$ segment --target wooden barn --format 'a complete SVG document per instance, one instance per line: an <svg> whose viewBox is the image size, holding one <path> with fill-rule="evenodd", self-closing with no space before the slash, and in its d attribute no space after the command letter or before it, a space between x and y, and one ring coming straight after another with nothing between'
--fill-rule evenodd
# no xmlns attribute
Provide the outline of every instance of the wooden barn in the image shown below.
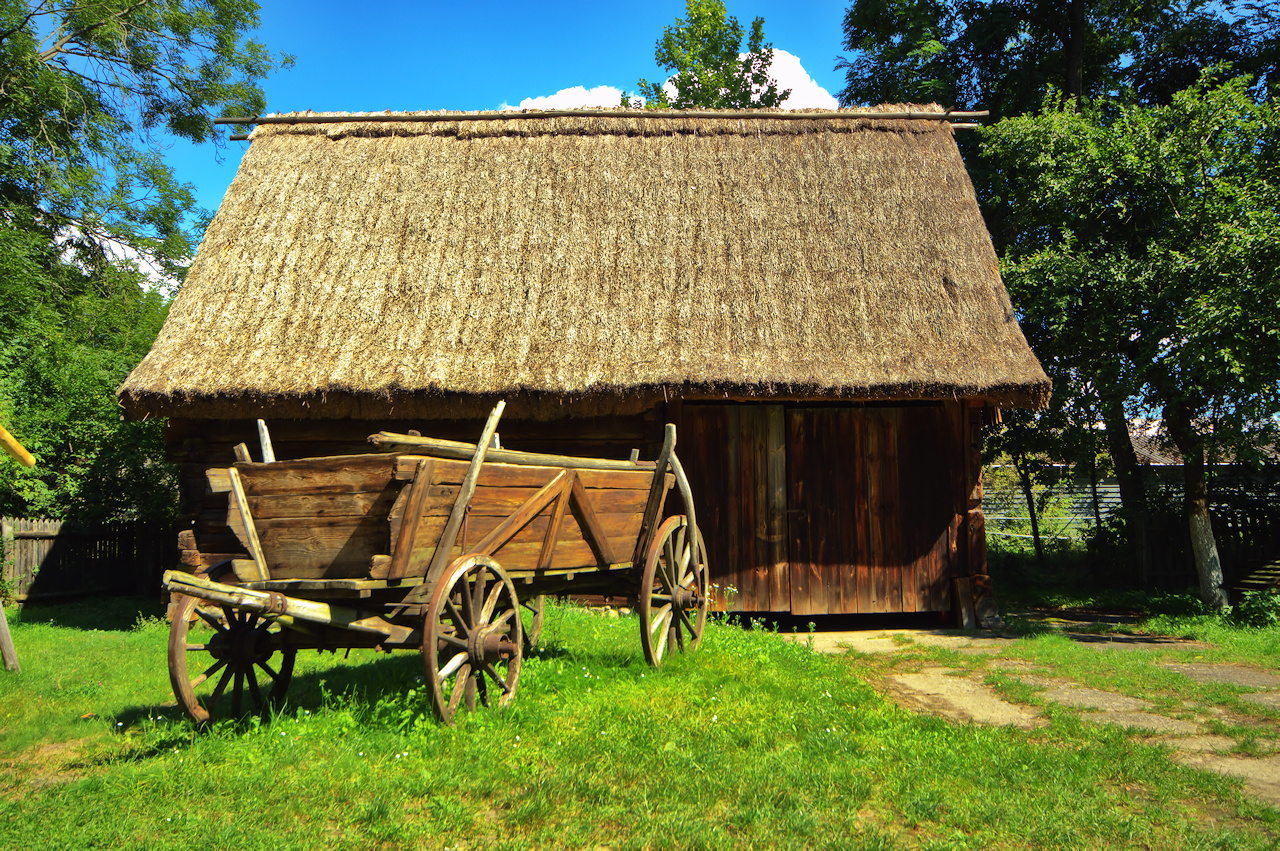
<svg viewBox="0 0 1280 851"><path fill-rule="evenodd" d="M719 605L735 610L808 614L947 611L986 590L979 453L981 428L1000 407L1042 406L1051 386L1021 334L947 116L930 106L837 112L300 114L262 119L157 341L118 392L127 415L168 417L168 451L183 468L183 561L194 571L242 550L226 526L226 495L208 492L204 470L232 462L235 443L257 444L256 419L269 422L277 458L370 451L366 436L382 429L474 440L494 400L508 400L500 435L504 447L625 458L633 447L654 458L665 421L678 425L678 452L692 480ZM360 523L336 516L317 552L339 554Z"/></svg>

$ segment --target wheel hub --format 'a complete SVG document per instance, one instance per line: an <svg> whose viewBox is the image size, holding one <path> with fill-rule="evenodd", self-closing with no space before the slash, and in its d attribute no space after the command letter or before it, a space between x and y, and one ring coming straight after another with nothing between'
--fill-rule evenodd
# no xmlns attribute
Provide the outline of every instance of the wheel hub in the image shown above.
<svg viewBox="0 0 1280 851"><path fill-rule="evenodd" d="M515 645L506 633L491 627L484 627L472 633L468 640L468 652L473 663L495 663L501 661L507 661L513 658L515 654Z"/></svg>
<svg viewBox="0 0 1280 851"><path fill-rule="evenodd" d="M699 608L701 601L701 595L696 585L692 585L688 587L679 586L675 589L672 595L672 606L680 610Z"/></svg>
<svg viewBox="0 0 1280 851"><path fill-rule="evenodd" d="M267 630L243 626L216 634L209 642L208 651L216 659L225 659L241 669L247 669L256 664L265 663L273 653L272 640Z"/></svg>

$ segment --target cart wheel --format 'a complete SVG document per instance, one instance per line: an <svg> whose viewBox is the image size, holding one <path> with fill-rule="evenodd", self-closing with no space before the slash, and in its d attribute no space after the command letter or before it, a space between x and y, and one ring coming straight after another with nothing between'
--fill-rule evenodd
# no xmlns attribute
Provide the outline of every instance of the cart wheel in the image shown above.
<svg viewBox="0 0 1280 851"><path fill-rule="evenodd" d="M642 629L642 643L646 659L654 667L659 667L667 650L673 647L680 652L696 649L702 637L709 606L707 562L704 546L700 534L691 534L687 518L682 515L669 518L659 527L647 552L638 603Z"/></svg>
<svg viewBox="0 0 1280 851"><path fill-rule="evenodd" d="M514 697L523 655L523 642L519 603L512 582L495 561L485 556L466 556L454 562L433 593L424 624L422 651L426 676L433 686L433 706L438 719L450 725L460 705L474 711L478 695L480 704L506 706Z"/></svg>
<svg viewBox="0 0 1280 851"><path fill-rule="evenodd" d="M229 606L222 607L226 622L196 607L199 601L192 597L176 594L178 603L174 608L168 646L168 666L171 684L178 703L192 720L201 725L206 724L215 712L236 717L248 711L262 712L281 703L290 681L297 650L280 647L278 625L253 613L239 611ZM212 633L202 644L189 635L190 622L197 616L212 628ZM270 660L278 649L281 657L274 667Z"/></svg>
<svg viewBox="0 0 1280 851"><path fill-rule="evenodd" d="M532 653L536 650L541 637L545 611L545 594L521 600L521 606L531 615L523 626L524 648L526 654Z"/></svg>

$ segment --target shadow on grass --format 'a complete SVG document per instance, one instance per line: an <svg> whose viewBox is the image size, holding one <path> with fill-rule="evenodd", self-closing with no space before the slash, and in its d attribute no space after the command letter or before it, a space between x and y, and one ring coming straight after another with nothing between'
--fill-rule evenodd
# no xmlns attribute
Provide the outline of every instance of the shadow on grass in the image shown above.
<svg viewBox="0 0 1280 851"><path fill-rule="evenodd" d="M140 620L163 617L165 613L165 607L158 599L126 596L110 596L89 598L50 603L35 602L24 605L12 619L14 623L46 623L61 627L84 630L128 631L134 628Z"/></svg>

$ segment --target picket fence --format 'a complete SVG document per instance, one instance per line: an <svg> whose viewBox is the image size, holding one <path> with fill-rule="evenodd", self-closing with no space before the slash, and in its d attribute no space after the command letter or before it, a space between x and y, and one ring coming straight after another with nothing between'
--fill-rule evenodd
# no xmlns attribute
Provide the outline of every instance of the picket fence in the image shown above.
<svg viewBox="0 0 1280 851"><path fill-rule="evenodd" d="M66 521L0 517L0 579L5 594L20 602L102 594L149 594L159 589L159 576L176 558L175 531L167 525L134 521L122 521L103 526L89 527Z"/></svg>

